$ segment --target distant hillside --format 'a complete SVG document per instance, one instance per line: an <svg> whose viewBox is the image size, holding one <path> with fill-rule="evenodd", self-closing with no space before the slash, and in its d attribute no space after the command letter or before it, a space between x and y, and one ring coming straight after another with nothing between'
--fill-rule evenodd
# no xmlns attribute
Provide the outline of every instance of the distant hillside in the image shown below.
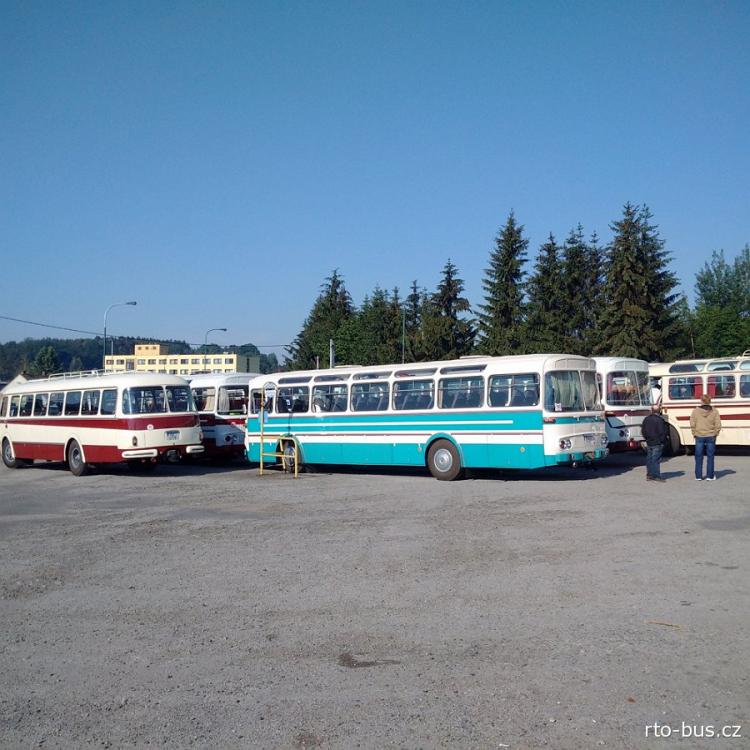
<svg viewBox="0 0 750 750"><path fill-rule="evenodd" d="M54 369L60 372L98 369L102 367L103 342L101 337L83 339L29 338L19 342L13 341L0 345L0 381L8 381L21 372L38 374L40 352L50 346L55 353L58 366ZM202 350L193 348L186 341L161 340L150 338L108 337L107 342L108 353L132 355L136 343L159 343L169 347L169 353L179 354ZM211 343L205 350L209 353L227 351L247 355L259 355L261 373L278 371L278 362L275 354L267 355L261 354L255 345L249 344L220 347Z"/></svg>

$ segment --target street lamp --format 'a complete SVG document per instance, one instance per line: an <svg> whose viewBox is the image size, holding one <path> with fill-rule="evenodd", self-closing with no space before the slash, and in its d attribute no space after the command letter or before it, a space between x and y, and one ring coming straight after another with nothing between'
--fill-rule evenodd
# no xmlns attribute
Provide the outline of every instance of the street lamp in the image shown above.
<svg viewBox="0 0 750 750"><path fill-rule="evenodd" d="M204 347L203 366L203 370L206 370L206 359L208 338L208 334L214 331L220 331L227 332L228 328L213 328L206 331L204 339Z"/></svg>
<svg viewBox="0 0 750 750"><path fill-rule="evenodd" d="M103 369L106 370L106 351L107 329L107 319L109 312L113 307L120 306L134 306L138 303L135 301L127 301L129 302L114 303L107 308L104 315L104 323L103 346Z"/></svg>

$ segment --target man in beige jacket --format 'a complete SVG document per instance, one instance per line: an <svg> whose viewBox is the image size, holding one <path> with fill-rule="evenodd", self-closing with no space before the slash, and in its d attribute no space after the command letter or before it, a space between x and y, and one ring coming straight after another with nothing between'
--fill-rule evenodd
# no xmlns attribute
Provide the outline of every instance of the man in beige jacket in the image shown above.
<svg viewBox="0 0 750 750"><path fill-rule="evenodd" d="M721 422L719 414L711 405L711 397L705 393L701 399L701 405L693 410L690 417L691 430L695 440L695 479L699 481L703 479L702 469L704 451L707 457L706 475L705 479L709 481L715 480L714 467L714 462L716 439L721 430Z"/></svg>

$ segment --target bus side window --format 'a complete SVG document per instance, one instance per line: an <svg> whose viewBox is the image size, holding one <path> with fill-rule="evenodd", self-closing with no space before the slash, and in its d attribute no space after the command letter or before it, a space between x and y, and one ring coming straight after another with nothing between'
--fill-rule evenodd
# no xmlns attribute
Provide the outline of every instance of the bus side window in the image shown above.
<svg viewBox="0 0 750 750"><path fill-rule="evenodd" d="M13 396L11 399L9 417L17 417L19 414L20 400L20 396Z"/></svg>
<svg viewBox="0 0 750 750"><path fill-rule="evenodd" d="M66 416L78 415L80 411L81 399L82 394L81 391L68 391L65 398L64 412Z"/></svg>
<svg viewBox="0 0 750 750"><path fill-rule="evenodd" d="M750 375L742 374L740 377L740 382L739 391L741 397L750 397Z"/></svg>
<svg viewBox="0 0 750 750"><path fill-rule="evenodd" d="M99 412L103 415L114 415L116 411L116 407L117 389L107 389L102 392L101 411Z"/></svg>
<svg viewBox="0 0 750 750"><path fill-rule="evenodd" d="M8 404L8 400L9 400L7 396L3 396L5 397L2 397L2 401L0 403L0 417L4 417L6 415Z"/></svg>
<svg viewBox="0 0 750 750"><path fill-rule="evenodd" d="M64 397L64 392L56 392L51 394L50 395L48 410L48 416L60 416L62 413Z"/></svg>
<svg viewBox="0 0 750 750"><path fill-rule="evenodd" d="M20 405L20 409L19 413L21 417L31 416L32 412L32 408L34 396L32 394L28 394L21 397Z"/></svg>
<svg viewBox="0 0 750 750"><path fill-rule="evenodd" d="M33 410L34 416L47 416L47 406L48 396L45 392L45 394L37 394L35 398Z"/></svg>

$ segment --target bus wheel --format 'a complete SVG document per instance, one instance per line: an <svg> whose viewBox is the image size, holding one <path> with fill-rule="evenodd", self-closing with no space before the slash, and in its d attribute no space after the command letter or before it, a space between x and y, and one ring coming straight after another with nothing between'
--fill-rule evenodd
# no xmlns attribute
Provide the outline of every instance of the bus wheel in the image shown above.
<svg viewBox="0 0 750 750"><path fill-rule="evenodd" d="M433 477L439 480L451 481L457 478L461 474L462 469L458 452L455 446L448 440L441 439L433 443L429 449L427 459L428 467Z"/></svg>
<svg viewBox="0 0 750 750"><path fill-rule="evenodd" d="M15 458L13 452L10 442L7 438L3 440L2 447L2 460L6 467L11 468L18 468L23 465L21 461Z"/></svg>
<svg viewBox="0 0 750 750"><path fill-rule="evenodd" d="M682 450L682 445L679 433L674 427L670 425L669 428L669 445L672 455L676 456L681 454Z"/></svg>
<svg viewBox="0 0 750 750"><path fill-rule="evenodd" d="M284 447L282 452L283 454L283 468L285 472L293 472L295 465L295 457L296 449L294 444L290 442L287 442Z"/></svg>
<svg viewBox="0 0 750 750"><path fill-rule="evenodd" d="M89 466L84 460L82 451L77 441L73 440L70 444L68 449L67 456L68 467L74 476L82 476L87 473Z"/></svg>

